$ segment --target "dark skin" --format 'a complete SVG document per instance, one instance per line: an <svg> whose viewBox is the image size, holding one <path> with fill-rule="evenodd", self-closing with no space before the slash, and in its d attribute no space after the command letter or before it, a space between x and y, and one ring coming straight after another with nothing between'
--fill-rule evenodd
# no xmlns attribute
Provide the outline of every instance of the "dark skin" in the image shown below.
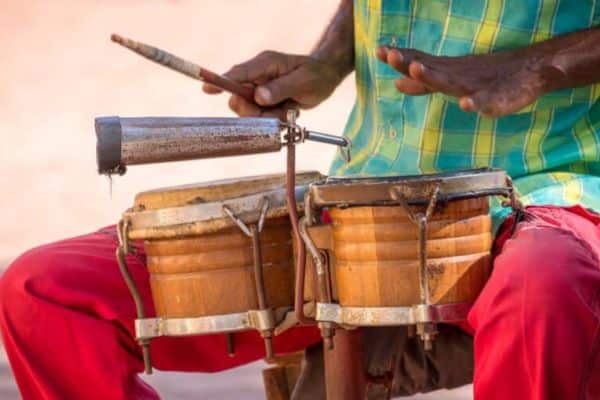
<svg viewBox="0 0 600 400"><path fill-rule="evenodd" d="M517 112L548 92L564 88L584 86L600 82L600 28L593 28L560 36L522 48L489 54L454 57L435 56L412 49L400 49L383 46L376 50L378 59L388 64L402 74L395 83L397 89L407 95L423 95L437 92L458 98L460 106L466 112L477 112L490 117L497 117ZM250 60L234 67L225 74L236 81L255 87L255 103L249 102L237 96L231 96L229 105L239 116L276 116L282 118L289 107L312 108L325 100L352 70L354 62L352 0L343 0L329 26L311 54L303 56L274 52L265 52ZM218 88L204 84L204 91L211 94L222 93Z"/></svg>
<svg viewBox="0 0 600 400"><path fill-rule="evenodd" d="M395 86L399 91L408 95L422 95L438 92L459 98L461 107L464 111L481 113L488 116L497 117L513 113L532 103L541 96L553 90L588 85L600 81L600 47L597 43L600 38L600 29L594 28L558 37L515 50L481 55L471 55L460 57L433 56L413 49L399 49L383 46L378 48L376 52L378 59L388 64L405 76L395 80Z"/></svg>
<svg viewBox="0 0 600 400"><path fill-rule="evenodd" d="M290 108L311 109L329 97L346 76L351 73L354 67L354 51L353 0L342 0L334 16L312 52L307 55L294 55L272 51L264 51L252 59L233 67L224 75L243 84L255 87L255 103L249 102L240 96L232 95L229 100L229 107L240 116L265 117L278 117L285 120L286 111ZM202 89L209 94L223 93L220 89L205 83Z"/></svg>

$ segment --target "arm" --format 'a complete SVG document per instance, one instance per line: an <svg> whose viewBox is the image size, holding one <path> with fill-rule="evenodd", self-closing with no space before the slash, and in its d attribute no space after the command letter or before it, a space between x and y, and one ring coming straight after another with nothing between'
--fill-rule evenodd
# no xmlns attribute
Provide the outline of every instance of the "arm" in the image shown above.
<svg viewBox="0 0 600 400"><path fill-rule="evenodd" d="M394 49L387 47L379 47L377 57L405 75L394 82L398 90L409 95L418 95L439 92L460 98L460 106L465 111L479 112L489 116L501 116L515 112L534 102L537 98L553 90L583 86L600 82L600 29L592 28L561 36L518 49L483 55L472 55L460 57L444 57L434 56L411 49Z"/></svg>
<svg viewBox="0 0 600 400"><path fill-rule="evenodd" d="M600 82L600 28L593 28L554 38L539 44L532 49L540 54L543 75L549 90L553 90L585 86Z"/></svg>
<svg viewBox="0 0 600 400"><path fill-rule="evenodd" d="M296 55L270 51L263 52L250 60L232 67L225 75L241 83L255 87L255 103L249 102L238 96L230 96L229 107L240 116L275 116L283 119L288 108L308 109L316 106L329 97L345 77L353 70L354 59L353 0L342 0L332 20L314 49L309 55ZM218 88L205 84L202 89L209 94L222 93Z"/></svg>
<svg viewBox="0 0 600 400"><path fill-rule="evenodd" d="M342 79L354 70L354 33L353 4L353 0L342 0L334 17L312 52L310 56L336 66Z"/></svg>

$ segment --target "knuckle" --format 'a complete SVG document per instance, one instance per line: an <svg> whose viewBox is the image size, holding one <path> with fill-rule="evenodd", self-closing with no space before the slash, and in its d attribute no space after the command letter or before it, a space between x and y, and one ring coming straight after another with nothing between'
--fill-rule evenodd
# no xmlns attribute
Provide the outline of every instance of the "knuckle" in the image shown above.
<svg viewBox="0 0 600 400"><path fill-rule="evenodd" d="M280 56L281 53L271 50L266 50L259 53L258 57L265 58L274 58Z"/></svg>
<svg viewBox="0 0 600 400"><path fill-rule="evenodd" d="M229 99L228 104L229 108L235 112L237 113L239 109L239 103L235 96L231 96Z"/></svg>
<svg viewBox="0 0 600 400"><path fill-rule="evenodd" d="M245 73L246 68L245 64L235 64L229 71L224 74L224 75L233 79L237 78L244 75Z"/></svg>

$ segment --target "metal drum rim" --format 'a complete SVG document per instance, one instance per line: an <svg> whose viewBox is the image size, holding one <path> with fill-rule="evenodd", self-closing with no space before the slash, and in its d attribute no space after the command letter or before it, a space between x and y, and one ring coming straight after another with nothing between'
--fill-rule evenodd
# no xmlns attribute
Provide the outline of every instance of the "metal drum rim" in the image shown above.
<svg viewBox="0 0 600 400"><path fill-rule="evenodd" d="M310 184L308 194L311 198L311 204L317 208L331 206L343 207L400 205L392 196L390 190L394 187L405 189L410 195L411 191L414 196L406 196L407 202L411 204L427 204L431 198L427 194L427 188L439 183L438 201L442 202L470 198L498 195L508 197L512 191L508 176L504 170L489 168L474 169L421 175L408 175L377 177L329 177L322 181Z"/></svg>

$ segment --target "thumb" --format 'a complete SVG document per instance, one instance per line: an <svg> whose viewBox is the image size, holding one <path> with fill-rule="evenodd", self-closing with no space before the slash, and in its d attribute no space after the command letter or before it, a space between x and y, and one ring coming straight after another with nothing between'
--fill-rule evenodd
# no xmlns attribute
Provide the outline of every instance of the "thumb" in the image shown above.
<svg viewBox="0 0 600 400"><path fill-rule="evenodd" d="M305 85L308 81L301 70L295 70L290 73L277 78L257 87L255 90L255 101L262 106L271 106L276 105L287 99L293 99L303 93L307 85Z"/></svg>

